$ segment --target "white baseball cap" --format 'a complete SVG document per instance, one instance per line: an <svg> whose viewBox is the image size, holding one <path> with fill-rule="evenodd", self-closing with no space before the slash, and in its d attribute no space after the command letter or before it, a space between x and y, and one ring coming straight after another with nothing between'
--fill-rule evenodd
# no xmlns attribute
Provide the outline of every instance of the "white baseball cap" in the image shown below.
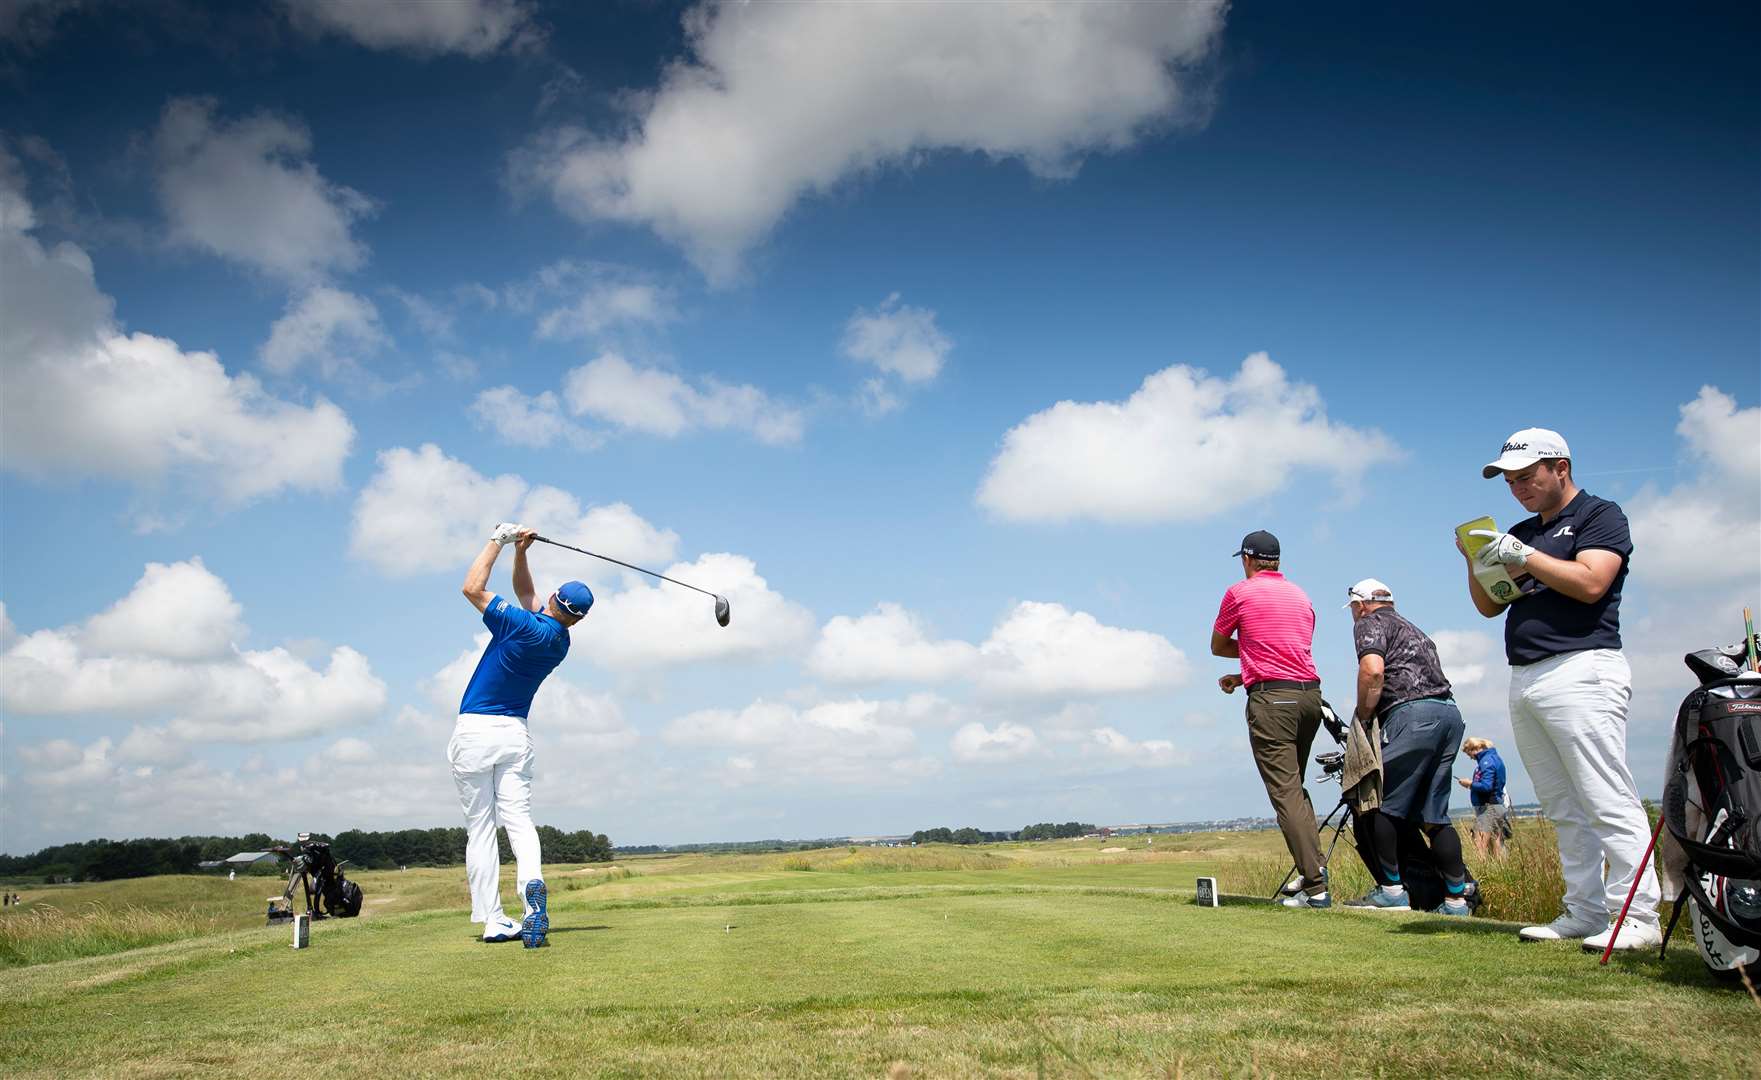
<svg viewBox="0 0 1761 1080"><path fill-rule="evenodd" d="M1348 588L1348 603L1343 607L1349 607L1351 602L1380 602L1391 603L1395 600L1392 591L1385 583L1373 578L1366 578Z"/></svg>
<svg viewBox="0 0 1761 1080"><path fill-rule="evenodd" d="M1504 442L1499 459L1485 465L1482 471L1483 478L1491 478L1503 472L1521 470L1545 459L1569 459L1571 455L1566 442L1560 434L1549 429L1529 428L1515 432Z"/></svg>

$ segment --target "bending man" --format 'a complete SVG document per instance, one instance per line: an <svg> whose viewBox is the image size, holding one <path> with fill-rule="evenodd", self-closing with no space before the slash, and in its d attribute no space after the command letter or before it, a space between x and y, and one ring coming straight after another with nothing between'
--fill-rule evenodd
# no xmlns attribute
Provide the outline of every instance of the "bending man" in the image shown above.
<svg viewBox="0 0 1761 1080"><path fill-rule="evenodd" d="M1395 611L1392 591L1377 579L1365 579L1347 590L1358 659L1356 722L1366 726L1379 717L1383 774L1381 806L1365 813L1367 827L1374 840L1373 866L1379 885L1363 898L1346 905L1405 911L1412 909L1401 877L1399 850L1401 835L1422 832L1428 837L1433 861L1445 885L1444 901L1433 912L1456 917L1471 914L1465 895L1466 874L1459 835L1448 816L1453 762L1465 729L1432 639Z"/></svg>
<svg viewBox="0 0 1761 1080"><path fill-rule="evenodd" d="M465 691L448 753L467 826L466 872L472 899L472 922L485 923L484 941L509 941L518 935L528 948L544 946L548 930L547 891L542 876L540 844L529 810L534 748L526 725L531 702L542 681L565 657L570 646L569 628L586 615L594 600L589 588L577 580L563 584L539 607L526 557L536 531L507 523L498 526L468 572L461 592L481 614L492 636ZM517 888L525 903L524 920L516 925L503 911L499 890L500 863L497 827L505 828L515 857ZM490 592L486 586L500 549L511 542L516 546L512 582L517 604Z"/></svg>

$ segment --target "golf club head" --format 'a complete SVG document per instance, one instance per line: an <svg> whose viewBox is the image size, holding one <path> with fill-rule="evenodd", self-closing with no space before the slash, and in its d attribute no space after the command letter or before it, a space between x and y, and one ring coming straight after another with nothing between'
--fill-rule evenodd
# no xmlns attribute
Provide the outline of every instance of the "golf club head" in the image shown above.
<svg viewBox="0 0 1761 1080"><path fill-rule="evenodd" d="M715 604L714 609L716 622L722 627L728 626L731 613L728 599L719 595L714 596Z"/></svg>

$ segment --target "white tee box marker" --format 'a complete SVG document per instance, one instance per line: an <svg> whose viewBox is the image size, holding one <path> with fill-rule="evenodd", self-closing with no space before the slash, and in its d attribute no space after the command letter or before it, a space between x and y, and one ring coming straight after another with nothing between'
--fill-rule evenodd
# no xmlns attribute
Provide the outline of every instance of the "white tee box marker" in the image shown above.
<svg viewBox="0 0 1761 1080"><path fill-rule="evenodd" d="M1219 907L1219 895L1216 879L1212 877L1198 877L1196 881L1196 903L1200 906Z"/></svg>
<svg viewBox="0 0 1761 1080"><path fill-rule="evenodd" d="M293 923L293 938L291 947L295 949L304 949L310 947L310 915L305 913L300 913L295 916Z"/></svg>

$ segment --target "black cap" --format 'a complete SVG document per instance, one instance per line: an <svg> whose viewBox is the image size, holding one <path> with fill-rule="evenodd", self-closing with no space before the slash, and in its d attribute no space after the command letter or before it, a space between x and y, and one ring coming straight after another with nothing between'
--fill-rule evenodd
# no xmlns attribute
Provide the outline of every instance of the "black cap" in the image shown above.
<svg viewBox="0 0 1761 1080"><path fill-rule="evenodd" d="M1259 530L1248 534L1241 542L1241 548L1233 555L1238 556L1245 555L1262 559L1279 559L1281 550L1278 539L1271 533L1263 530Z"/></svg>

